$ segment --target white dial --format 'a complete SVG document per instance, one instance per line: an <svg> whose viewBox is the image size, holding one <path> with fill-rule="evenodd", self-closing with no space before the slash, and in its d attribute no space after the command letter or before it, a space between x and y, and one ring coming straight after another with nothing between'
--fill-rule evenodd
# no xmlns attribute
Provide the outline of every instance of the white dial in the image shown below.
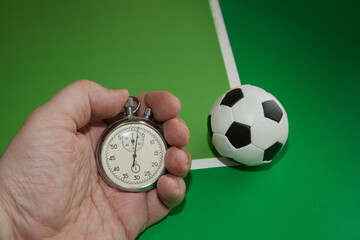
<svg viewBox="0 0 360 240"><path fill-rule="evenodd" d="M165 169L164 164L164 158L166 151L166 144L163 138L155 128L142 122L130 122L117 125L107 134L103 140L99 155L101 160L102 175L105 181L112 186L115 184L118 189L140 191L151 187L163 173Z"/></svg>

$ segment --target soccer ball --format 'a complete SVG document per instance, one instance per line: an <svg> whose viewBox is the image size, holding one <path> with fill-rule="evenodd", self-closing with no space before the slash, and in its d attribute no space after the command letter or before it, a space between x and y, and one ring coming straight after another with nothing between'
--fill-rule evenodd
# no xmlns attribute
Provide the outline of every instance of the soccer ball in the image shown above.
<svg viewBox="0 0 360 240"><path fill-rule="evenodd" d="M244 85L239 87L232 89L219 97L212 106L208 119L208 129L212 142L219 154L226 158L230 158L245 165L254 166L271 162L285 144L288 136L288 121L286 112L280 103L274 96L262 89L251 85Z"/></svg>

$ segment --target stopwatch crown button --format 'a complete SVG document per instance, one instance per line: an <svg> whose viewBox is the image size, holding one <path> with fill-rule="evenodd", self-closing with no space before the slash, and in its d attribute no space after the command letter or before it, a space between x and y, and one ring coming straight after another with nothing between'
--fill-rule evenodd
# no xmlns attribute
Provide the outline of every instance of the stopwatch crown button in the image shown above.
<svg viewBox="0 0 360 240"><path fill-rule="evenodd" d="M133 100L133 98L128 98L128 99L125 105L126 108L131 107L131 109L134 105Z"/></svg>
<svg viewBox="0 0 360 240"><path fill-rule="evenodd" d="M151 108L146 108L144 115L146 116L143 116L147 119L149 119L151 115L152 111Z"/></svg>

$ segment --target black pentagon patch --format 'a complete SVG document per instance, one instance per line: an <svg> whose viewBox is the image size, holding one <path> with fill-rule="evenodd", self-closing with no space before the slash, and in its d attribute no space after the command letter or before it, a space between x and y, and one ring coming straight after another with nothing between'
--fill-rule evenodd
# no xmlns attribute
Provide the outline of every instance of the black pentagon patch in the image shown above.
<svg viewBox="0 0 360 240"><path fill-rule="evenodd" d="M281 109L278 105L274 100L270 100L262 103L263 108L265 117L270 119L279 123L283 115L283 113Z"/></svg>
<svg viewBox="0 0 360 240"><path fill-rule="evenodd" d="M225 105L231 107L241 99L244 97L242 92L240 88L236 88L228 92L222 100L220 104L221 105Z"/></svg>
<svg viewBox="0 0 360 240"><path fill-rule="evenodd" d="M212 138L213 134L212 128L211 125L211 115L208 115L207 122L208 132L211 138Z"/></svg>
<svg viewBox="0 0 360 240"><path fill-rule="evenodd" d="M236 122L233 122L227 131L225 135L233 146L236 148L240 148L245 146L251 143L251 141L250 126Z"/></svg>
<svg viewBox="0 0 360 240"><path fill-rule="evenodd" d="M277 142L265 150L264 155L263 161L269 161L273 159L278 153L281 149L283 145L282 143Z"/></svg>

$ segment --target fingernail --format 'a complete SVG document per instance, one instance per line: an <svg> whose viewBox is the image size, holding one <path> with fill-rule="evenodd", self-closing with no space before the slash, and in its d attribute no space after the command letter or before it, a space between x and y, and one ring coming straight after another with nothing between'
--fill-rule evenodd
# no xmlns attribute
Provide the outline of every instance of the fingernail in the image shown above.
<svg viewBox="0 0 360 240"><path fill-rule="evenodd" d="M188 127L186 123L183 119L179 118L175 119L182 124L184 126L188 133L189 138L190 136L190 132Z"/></svg>
<svg viewBox="0 0 360 240"><path fill-rule="evenodd" d="M191 155L189 151L187 149L183 148L182 149L183 153L185 154L186 162L186 166L188 166L191 159Z"/></svg>

